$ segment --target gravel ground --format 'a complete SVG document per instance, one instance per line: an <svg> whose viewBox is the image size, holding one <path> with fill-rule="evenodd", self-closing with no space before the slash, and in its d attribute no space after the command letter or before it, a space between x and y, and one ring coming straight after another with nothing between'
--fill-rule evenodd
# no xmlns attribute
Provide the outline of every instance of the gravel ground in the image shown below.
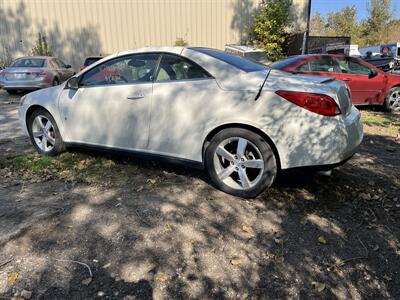
<svg viewBox="0 0 400 300"><path fill-rule="evenodd" d="M400 162L399 115L391 116L389 121L381 122L386 116L378 111L362 110L363 117L368 121L365 127L366 135L358 153L349 162L333 171L331 176L311 176L300 173L284 173L273 187L252 201L232 197L213 188L205 174L199 171L173 165L107 156L108 163L122 168L120 175L105 166L100 170L102 181L93 183L83 183L72 179L64 180L54 176L23 176L6 167L0 171L0 298L18 298L22 290L32 292L32 299L188 299L192 298L249 299L400 299ZM10 97L0 90L0 148L2 158L33 151L28 141L17 128L17 97ZM89 153L89 157L102 155ZM121 182L122 177L130 180Z"/></svg>

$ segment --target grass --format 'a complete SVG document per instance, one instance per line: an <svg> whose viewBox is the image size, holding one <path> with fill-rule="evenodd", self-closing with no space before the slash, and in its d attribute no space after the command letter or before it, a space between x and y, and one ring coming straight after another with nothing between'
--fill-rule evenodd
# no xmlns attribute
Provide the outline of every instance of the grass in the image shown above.
<svg viewBox="0 0 400 300"><path fill-rule="evenodd" d="M103 183L114 177L119 179L114 181L119 184L123 184L129 181L129 178L137 173L137 165L128 163L99 156L94 156L83 153L65 152L58 156L54 157L41 156L37 154L22 154L11 156L0 156L0 170L11 173L21 179L38 178L43 178L47 179L51 178L67 180L88 183Z"/></svg>
<svg viewBox="0 0 400 300"><path fill-rule="evenodd" d="M380 113L368 111L362 111L362 120L365 124L380 125L392 125L392 124L396 125L400 125L400 115L396 114L384 113Z"/></svg>

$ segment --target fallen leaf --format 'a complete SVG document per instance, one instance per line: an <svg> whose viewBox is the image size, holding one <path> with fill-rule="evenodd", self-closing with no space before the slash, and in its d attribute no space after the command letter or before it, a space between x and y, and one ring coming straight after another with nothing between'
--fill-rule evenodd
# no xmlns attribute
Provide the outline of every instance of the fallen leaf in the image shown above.
<svg viewBox="0 0 400 300"><path fill-rule="evenodd" d="M168 280L169 279L169 275L167 274L159 274L155 276L155 280L157 281L164 282Z"/></svg>
<svg viewBox="0 0 400 300"><path fill-rule="evenodd" d="M19 274L20 273L14 272L12 272L9 276L8 274L7 281L10 284L14 283L18 278Z"/></svg>
<svg viewBox="0 0 400 300"><path fill-rule="evenodd" d="M89 277L83 280L82 281L81 283L84 285L88 286L92 281L92 277Z"/></svg>
<svg viewBox="0 0 400 300"><path fill-rule="evenodd" d="M325 238L326 237L320 236L318 238L318 242L322 244L327 244L327 242Z"/></svg>
<svg viewBox="0 0 400 300"><path fill-rule="evenodd" d="M242 259L234 259L230 260L230 263L233 265L240 265L242 263L241 260Z"/></svg>
<svg viewBox="0 0 400 300"><path fill-rule="evenodd" d="M243 225L242 228L243 231L250 234L254 232L253 231L252 227L245 225Z"/></svg>
<svg viewBox="0 0 400 300"><path fill-rule="evenodd" d="M154 184L156 183L156 179L147 179L147 183Z"/></svg>
<svg viewBox="0 0 400 300"><path fill-rule="evenodd" d="M325 290L326 286L324 283L317 282L313 281L315 282L312 282L312 285L315 290L319 292L323 292L321 291Z"/></svg>
<svg viewBox="0 0 400 300"><path fill-rule="evenodd" d="M274 238L274 242L278 245L282 246L284 242L282 239L278 238Z"/></svg>
<svg viewBox="0 0 400 300"><path fill-rule="evenodd" d="M165 227L165 231L172 231L172 225L168 223L166 225L165 223L164 229Z"/></svg>

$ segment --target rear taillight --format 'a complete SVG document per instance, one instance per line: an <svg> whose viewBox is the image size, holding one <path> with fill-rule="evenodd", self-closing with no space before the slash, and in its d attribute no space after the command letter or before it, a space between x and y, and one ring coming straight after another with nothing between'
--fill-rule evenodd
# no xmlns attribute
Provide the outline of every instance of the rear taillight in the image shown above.
<svg viewBox="0 0 400 300"><path fill-rule="evenodd" d="M85 66L81 66L80 69L81 72L84 68L85 70Z"/></svg>
<svg viewBox="0 0 400 300"><path fill-rule="evenodd" d="M275 93L289 101L303 108L315 113L326 116L334 116L340 114L340 110L333 98L326 95L313 93L304 92L288 91L284 91L280 90Z"/></svg>

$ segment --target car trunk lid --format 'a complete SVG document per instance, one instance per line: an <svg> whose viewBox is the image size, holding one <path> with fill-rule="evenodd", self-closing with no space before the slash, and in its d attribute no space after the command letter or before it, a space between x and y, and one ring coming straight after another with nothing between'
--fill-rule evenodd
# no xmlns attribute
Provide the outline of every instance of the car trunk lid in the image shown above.
<svg viewBox="0 0 400 300"><path fill-rule="evenodd" d="M285 89L302 91L307 92L324 94L333 98L338 106L342 114L347 115L350 113L352 104L351 103L351 94L346 84L337 80L333 77L329 77L294 74L282 71L272 69L268 77L266 84L266 88L277 89Z"/></svg>
<svg viewBox="0 0 400 300"><path fill-rule="evenodd" d="M45 70L42 68L25 68L19 67L17 68L8 68L3 71L4 76L5 80L10 81L18 81L31 80L36 79L36 78L45 76L46 74Z"/></svg>

